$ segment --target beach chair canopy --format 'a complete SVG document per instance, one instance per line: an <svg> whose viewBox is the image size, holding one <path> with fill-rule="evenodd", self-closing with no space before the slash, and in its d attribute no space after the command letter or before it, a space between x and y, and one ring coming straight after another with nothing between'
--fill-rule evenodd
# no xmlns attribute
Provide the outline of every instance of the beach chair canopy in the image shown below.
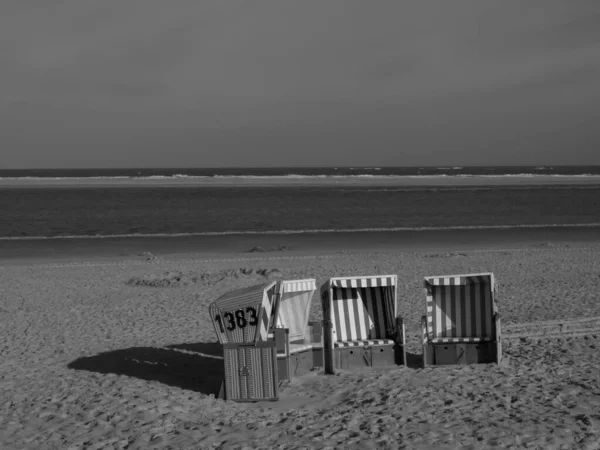
<svg viewBox="0 0 600 450"><path fill-rule="evenodd" d="M426 277L424 284L426 291L427 323L426 331L428 340L433 343L440 342L480 342L493 341L495 337L494 315L497 311L494 297L496 288L493 273L488 273L461 275Z"/></svg>
<svg viewBox="0 0 600 450"><path fill-rule="evenodd" d="M336 347L393 344L396 330L395 326L396 308L396 292L397 278L394 274L384 276L346 277L333 278L324 284L321 289L323 304L324 319L332 321L334 346Z"/></svg>
<svg viewBox="0 0 600 450"><path fill-rule="evenodd" d="M310 308L316 285L316 279L285 281L280 282L279 289L280 295L279 300L278 315L276 325L277 328L285 328L289 329L289 341L303 340L306 336Z"/></svg>
<svg viewBox="0 0 600 450"><path fill-rule="evenodd" d="M276 295L277 281L266 283L232 291L223 295L209 305L209 312L220 344L236 343L241 344L253 344L257 342L267 340L269 330L272 326L276 307Z"/></svg>

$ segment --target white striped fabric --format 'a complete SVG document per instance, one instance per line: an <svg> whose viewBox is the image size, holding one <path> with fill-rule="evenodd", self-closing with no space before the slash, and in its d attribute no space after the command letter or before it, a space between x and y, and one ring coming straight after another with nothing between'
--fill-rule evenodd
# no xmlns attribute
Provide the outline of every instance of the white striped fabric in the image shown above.
<svg viewBox="0 0 600 450"><path fill-rule="evenodd" d="M284 281L280 282L280 290L279 311L276 326L280 328L288 328L290 341L294 341L304 339L308 323L310 307L312 302L313 295L316 288L316 279L306 279L304 280L298 280Z"/></svg>
<svg viewBox="0 0 600 450"><path fill-rule="evenodd" d="M295 292L316 291L316 279L305 279L307 280L302 280L282 281L280 291L283 293Z"/></svg>
<svg viewBox="0 0 600 450"><path fill-rule="evenodd" d="M382 345L390 345L396 342L392 339L377 339L373 340L363 340L343 341L339 341L334 343L334 348L351 347L365 346Z"/></svg>
<svg viewBox="0 0 600 450"><path fill-rule="evenodd" d="M264 291L263 299L260 317L260 340L265 342L268 338L269 330L272 325L272 316L274 313L273 308L275 300L276 294L276 288L277 287L273 286L269 289Z"/></svg>
<svg viewBox="0 0 600 450"><path fill-rule="evenodd" d="M278 317L276 325L279 328L289 328L289 341L304 339L308 322L310 308L314 291L300 291L282 292L280 299Z"/></svg>
<svg viewBox="0 0 600 450"><path fill-rule="evenodd" d="M425 284L427 295L427 334L430 340L440 340L440 342L470 342L474 340L492 340L495 336L493 317L497 309L493 299L494 282L493 273L482 274L464 275L425 278Z"/></svg>
<svg viewBox="0 0 600 450"><path fill-rule="evenodd" d="M330 281L330 287L347 288L362 288L373 287L396 286L397 282L397 278L396 275L388 275L386 276L351 277L347 278L332 278Z"/></svg>
<svg viewBox="0 0 600 450"><path fill-rule="evenodd" d="M492 338L488 337L473 337L469 338L433 338L428 342L435 343L458 343L479 342L485 342L493 340Z"/></svg>

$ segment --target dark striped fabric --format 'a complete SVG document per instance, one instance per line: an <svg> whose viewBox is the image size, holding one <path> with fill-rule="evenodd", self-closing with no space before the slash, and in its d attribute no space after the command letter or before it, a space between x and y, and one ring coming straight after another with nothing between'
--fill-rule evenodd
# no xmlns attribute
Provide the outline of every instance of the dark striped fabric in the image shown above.
<svg viewBox="0 0 600 450"><path fill-rule="evenodd" d="M387 329L394 326L389 320L389 314L391 307L388 303L392 288L334 288L333 293L333 299L332 312L334 340L339 341L365 340L382 338L386 338L388 334Z"/></svg>
<svg viewBox="0 0 600 450"><path fill-rule="evenodd" d="M322 287L324 317L332 322L333 343L326 343L326 345L337 346L353 346L376 345L371 343L377 340L387 343L392 342L395 335L396 295L396 277L392 276L369 277L333 278Z"/></svg>
<svg viewBox="0 0 600 450"><path fill-rule="evenodd" d="M363 288L392 286L396 286L396 276L375 276L373 277L360 277L338 278L332 278L328 285L329 287L346 288Z"/></svg>
<svg viewBox="0 0 600 450"><path fill-rule="evenodd" d="M495 333L493 317L496 312L496 306L494 300L495 287L493 274L481 274L435 277L429 277L425 279L425 284L427 299L427 336L430 341L447 342L474 342L489 341L495 339Z"/></svg>

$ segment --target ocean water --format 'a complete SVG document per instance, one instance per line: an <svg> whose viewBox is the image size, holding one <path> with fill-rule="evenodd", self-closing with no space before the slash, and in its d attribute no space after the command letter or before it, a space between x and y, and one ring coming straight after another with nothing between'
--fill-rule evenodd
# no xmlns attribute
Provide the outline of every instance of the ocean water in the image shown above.
<svg viewBox="0 0 600 450"><path fill-rule="evenodd" d="M600 227L600 185L457 187L324 187L277 186L257 187L163 187L158 185L149 187L0 188L0 239L4 241L49 239L150 236L158 237L200 235L275 234L356 231L396 231L540 227Z"/></svg>

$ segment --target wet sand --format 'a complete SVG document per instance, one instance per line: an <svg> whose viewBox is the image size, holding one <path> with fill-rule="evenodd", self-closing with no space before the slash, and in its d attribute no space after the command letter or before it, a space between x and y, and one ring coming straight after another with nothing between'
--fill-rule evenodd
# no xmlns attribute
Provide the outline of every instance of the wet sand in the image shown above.
<svg viewBox="0 0 600 450"><path fill-rule="evenodd" d="M419 320L426 307L421 279L427 275L493 271L499 283L499 308L505 329L517 323L600 316L600 240L590 235L576 243L574 233L569 239L500 240L493 246L480 245L453 247L455 240L441 239L430 248L352 246L343 252L306 249L250 253L243 251L147 255L93 258L88 252L64 257L5 259L0 263L0 359L0 448L61 448L418 448L599 448L600 436L600 336L508 340L503 343L507 364L419 369ZM270 279L317 278L319 284L331 276L398 273L398 310L406 318L410 367L376 371L344 372L332 377L318 372L296 379L283 390L280 402L244 405L213 399L223 374L221 355L207 312L208 303L224 292ZM317 297L310 312L315 321L322 317ZM138 283L142 279L160 283Z"/></svg>
<svg viewBox="0 0 600 450"><path fill-rule="evenodd" d="M600 185L600 175L585 175L581 176L559 175L542 175L478 176L473 176L372 176L352 177L348 176L330 177L278 177L274 176L264 177L220 177L144 178L34 178L30 179L20 178L8 178L0 179L0 187L28 188L43 187L123 187L234 187L257 186L333 186L380 187L384 186L397 187L486 186L588 185Z"/></svg>
<svg viewBox="0 0 600 450"><path fill-rule="evenodd" d="M269 256L317 255L371 251L455 251L481 249L520 248L532 248L557 245L579 246L600 241L600 226L576 226L542 227L531 226L518 228L462 228L443 230L428 230L353 232L326 232L316 233L306 232L286 234L254 234L248 233L221 235L103 238L73 238L0 240L0 263L26 263L32 261L57 261L110 259L121 260L142 260L153 257L172 258L199 258L244 257L254 254Z"/></svg>

